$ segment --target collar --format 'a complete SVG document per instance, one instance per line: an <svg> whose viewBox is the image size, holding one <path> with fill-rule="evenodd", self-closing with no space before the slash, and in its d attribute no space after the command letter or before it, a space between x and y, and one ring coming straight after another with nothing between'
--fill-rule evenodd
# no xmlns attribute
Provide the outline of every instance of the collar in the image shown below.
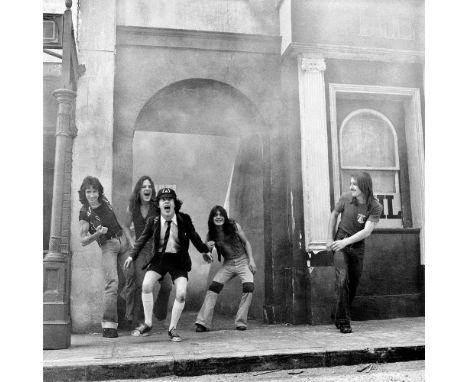
<svg viewBox="0 0 468 382"><path fill-rule="evenodd" d="M177 216L175 213L172 219L171 218L172 223L176 225L177 227ZM164 224L167 220L163 217L161 216L162 223Z"/></svg>

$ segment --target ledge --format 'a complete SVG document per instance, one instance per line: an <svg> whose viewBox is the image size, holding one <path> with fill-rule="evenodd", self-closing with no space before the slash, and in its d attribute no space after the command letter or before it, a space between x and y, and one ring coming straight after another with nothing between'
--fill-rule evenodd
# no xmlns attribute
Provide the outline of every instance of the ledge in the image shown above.
<svg viewBox="0 0 468 382"><path fill-rule="evenodd" d="M243 52L265 54L280 55L281 45L281 36L219 32L188 30L164 28L155 28L128 26L117 26L117 32L116 45L121 47L126 46L140 46L183 49L190 49Z"/></svg>

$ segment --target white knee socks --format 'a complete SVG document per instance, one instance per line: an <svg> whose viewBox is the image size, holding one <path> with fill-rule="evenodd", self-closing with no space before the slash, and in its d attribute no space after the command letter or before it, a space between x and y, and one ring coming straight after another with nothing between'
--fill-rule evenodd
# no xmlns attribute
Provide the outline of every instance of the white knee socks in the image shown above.
<svg viewBox="0 0 468 382"><path fill-rule="evenodd" d="M147 293L142 292L142 302L144 311L145 321L146 325L152 327L152 318L154 301L153 300L153 292Z"/></svg>
<svg viewBox="0 0 468 382"><path fill-rule="evenodd" d="M169 330L173 329L171 328L176 328L178 322L185 305L185 301L181 303L176 300L174 300L173 309L172 307L171 321L169 326Z"/></svg>

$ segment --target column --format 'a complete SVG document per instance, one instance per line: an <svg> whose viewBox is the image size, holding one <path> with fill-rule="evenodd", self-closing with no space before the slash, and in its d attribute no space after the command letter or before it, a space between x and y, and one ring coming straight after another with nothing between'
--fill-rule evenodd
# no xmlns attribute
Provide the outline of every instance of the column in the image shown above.
<svg viewBox="0 0 468 382"><path fill-rule="evenodd" d="M330 213L330 193L328 147L326 115L326 104L324 74L326 66L323 58L303 55L299 57L298 64L299 78L300 117L302 167L304 223L305 249L314 252L325 249L325 245L327 238L328 221Z"/></svg>
<svg viewBox="0 0 468 382"><path fill-rule="evenodd" d="M66 89L59 89L53 92L58 102L58 109L56 129L56 140L53 194L51 217L51 231L49 245L49 251L43 261L43 349L57 349L68 348L70 344L71 325L69 303L69 239L70 213L71 178L71 162L73 139L76 135L76 129L74 123L74 103L76 96L76 92Z"/></svg>
<svg viewBox="0 0 468 382"><path fill-rule="evenodd" d="M103 277L101 271L101 255L99 247L95 242L83 248L80 241L79 212L81 205L78 199L78 191L84 178L89 175L97 177L103 185L105 194L112 202L113 194L113 150L114 140L114 84L116 52L115 48L116 28L117 0L80 0L80 22L77 28L79 55L79 62L86 67L86 71L77 83L76 115L76 124L79 130L79 134L74 142L73 154L72 199L70 234L70 245L73 256L71 279L71 316L73 324L72 330L79 332L86 331L99 325L102 317L103 285Z"/></svg>

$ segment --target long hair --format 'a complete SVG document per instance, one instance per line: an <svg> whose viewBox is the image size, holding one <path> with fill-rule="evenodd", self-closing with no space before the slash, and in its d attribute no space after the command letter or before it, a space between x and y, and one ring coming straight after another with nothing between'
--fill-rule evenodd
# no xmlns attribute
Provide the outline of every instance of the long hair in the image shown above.
<svg viewBox="0 0 468 382"><path fill-rule="evenodd" d="M366 206L368 210L371 208L372 202L375 199L373 191L373 185L371 176L366 172L359 172L351 175L351 177L355 179L358 187L364 195L364 199Z"/></svg>
<svg viewBox="0 0 468 382"><path fill-rule="evenodd" d="M103 199L104 195L104 191L103 187L98 178L92 176L88 176L86 177L85 177L78 192L79 196L79 201L84 205L88 205L88 200L87 202L85 191L86 193L86 189L91 188L91 187L97 190L98 190L99 194L98 201L101 203Z"/></svg>
<svg viewBox="0 0 468 382"><path fill-rule="evenodd" d="M132 193L129 200L129 210L132 212L143 203L141 203L140 191L142 187L144 181L147 180L151 183L150 184L152 191L152 195L150 200L150 204L156 204L156 193L153 180L148 176L146 175L142 175L138 180L135 185Z"/></svg>
<svg viewBox="0 0 468 382"><path fill-rule="evenodd" d="M214 240L216 236L216 226L213 221L213 219L219 210L224 219L224 222L222 228L225 234L226 235L230 235L234 234L235 230L234 225L235 224L232 220L228 218L227 212L222 206L216 205L211 209L208 220L208 240Z"/></svg>

